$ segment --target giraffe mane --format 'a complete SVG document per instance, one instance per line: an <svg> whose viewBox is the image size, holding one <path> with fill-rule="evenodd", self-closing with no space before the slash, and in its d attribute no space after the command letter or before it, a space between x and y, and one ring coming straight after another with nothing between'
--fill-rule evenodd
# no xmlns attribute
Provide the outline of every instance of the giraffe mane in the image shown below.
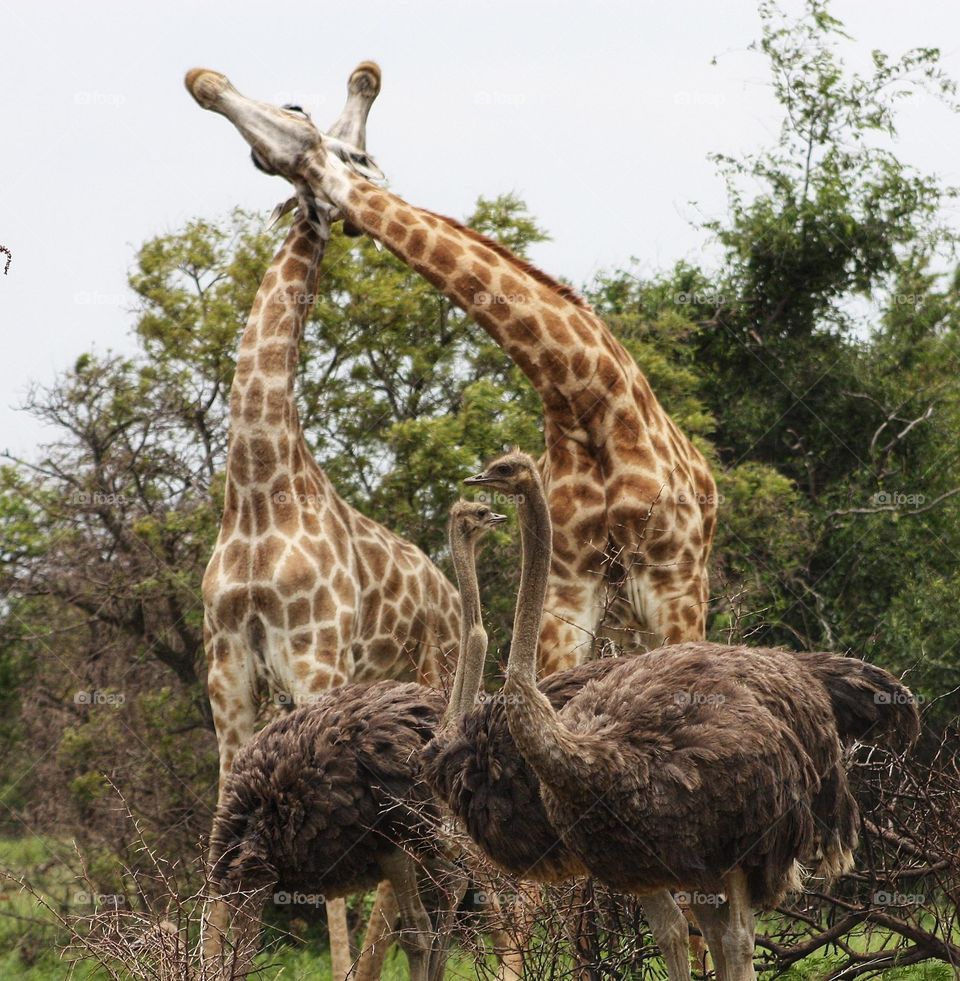
<svg viewBox="0 0 960 981"><path fill-rule="evenodd" d="M584 309L589 309L589 305L575 288L560 282L526 260L517 256L504 246L493 239L448 216L428 211L426 213L449 225L461 234L488 247L500 257L506 260L538 282L551 289L564 299Z"/></svg>

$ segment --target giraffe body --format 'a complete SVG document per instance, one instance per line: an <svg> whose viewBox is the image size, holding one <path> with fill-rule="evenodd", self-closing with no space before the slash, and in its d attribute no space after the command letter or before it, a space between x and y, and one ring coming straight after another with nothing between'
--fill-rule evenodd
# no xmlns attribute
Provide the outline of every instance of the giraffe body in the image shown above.
<svg viewBox="0 0 960 981"><path fill-rule="evenodd" d="M716 489L706 461L660 405L639 367L592 309L573 292L493 242L447 218L414 207L355 173L311 124L287 118L277 108L245 98L220 74L197 68L187 75L187 87L202 106L224 114L275 170L301 191L382 243L481 324L531 381L543 403L546 452L540 462L554 526L555 544L539 646L541 672L546 674L589 658L598 634L606 633L643 647L704 637L708 594L707 563L716 521Z"/></svg>
<svg viewBox="0 0 960 981"><path fill-rule="evenodd" d="M231 421L223 516L220 533L203 580L209 694L221 748L221 771L228 770L235 750L252 733L258 697L267 691L294 705L349 680L409 679L436 686L448 675L455 660L459 625L459 599L452 585L419 549L355 510L340 497L311 454L303 434L293 396L299 339L310 308L325 242L308 220L298 218L263 279L242 339L231 395Z"/></svg>

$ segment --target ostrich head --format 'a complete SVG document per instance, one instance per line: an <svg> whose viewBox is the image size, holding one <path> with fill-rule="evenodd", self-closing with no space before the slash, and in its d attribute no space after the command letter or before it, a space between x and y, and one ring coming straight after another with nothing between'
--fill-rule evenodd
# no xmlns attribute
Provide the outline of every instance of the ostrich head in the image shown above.
<svg viewBox="0 0 960 981"><path fill-rule="evenodd" d="M535 459L515 448L510 452L492 461L483 472L464 481L464 485L489 487L510 496L514 503L521 504L527 497L542 493L542 487L539 473Z"/></svg>
<svg viewBox="0 0 960 981"><path fill-rule="evenodd" d="M459 500L453 504L450 511L451 534L466 542L475 542L487 532L507 520L507 516L493 511L488 505L482 502Z"/></svg>

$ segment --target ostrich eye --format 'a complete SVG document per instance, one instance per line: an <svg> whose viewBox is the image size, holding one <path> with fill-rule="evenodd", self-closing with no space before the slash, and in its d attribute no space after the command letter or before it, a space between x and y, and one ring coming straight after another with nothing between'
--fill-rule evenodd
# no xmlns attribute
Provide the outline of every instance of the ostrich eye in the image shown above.
<svg viewBox="0 0 960 981"><path fill-rule="evenodd" d="M478 511L478 516L481 518L486 518L489 514L489 509L483 508Z"/></svg>

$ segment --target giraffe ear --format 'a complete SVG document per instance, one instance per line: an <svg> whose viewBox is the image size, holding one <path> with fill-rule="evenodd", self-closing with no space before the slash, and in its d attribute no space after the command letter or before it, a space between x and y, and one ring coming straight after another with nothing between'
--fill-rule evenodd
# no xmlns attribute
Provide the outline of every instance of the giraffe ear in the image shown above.
<svg viewBox="0 0 960 981"><path fill-rule="evenodd" d="M298 198L294 196L279 204L274 208L265 226L265 230L269 230L280 221L281 218L295 208L298 204Z"/></svg>
<svg viewBox="0 0 960 981"><path fill-rule="evenodd" d="M333 152L354 171L366 179L376 183L383 183L386 177L367 152L356 148L335 138L329 136L324 139L324 143L328 150Z"/></svg>

